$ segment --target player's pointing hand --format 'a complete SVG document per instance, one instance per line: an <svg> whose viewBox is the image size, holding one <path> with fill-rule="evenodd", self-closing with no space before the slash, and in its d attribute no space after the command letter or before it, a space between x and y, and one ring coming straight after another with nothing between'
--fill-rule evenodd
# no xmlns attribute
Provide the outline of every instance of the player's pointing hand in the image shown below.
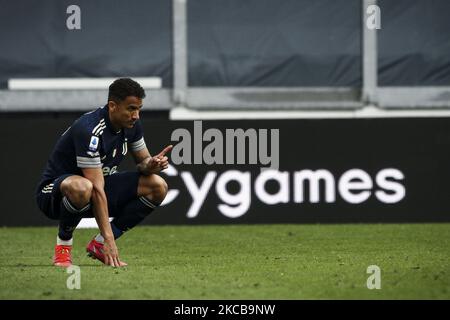
<svg viewBox="0 0 450 320"><path fill-rule="evenodd" d="M157 173L163 170L168 168L169 162L168 163L168 158L166 155L173 147L174 146L170 145L166 147L160 152L160 153L155 156L151 157L148 161L146 165L146 172L150 173Z"/></svg>
<svg viewBox="0 0 450 320"><path fill-rule="evenodd" d="M171 151L173 147L173 145L168 145L170 146L165 147L160 153L155 156L155 157L160 158L164 157L167 153Z"/></svg>

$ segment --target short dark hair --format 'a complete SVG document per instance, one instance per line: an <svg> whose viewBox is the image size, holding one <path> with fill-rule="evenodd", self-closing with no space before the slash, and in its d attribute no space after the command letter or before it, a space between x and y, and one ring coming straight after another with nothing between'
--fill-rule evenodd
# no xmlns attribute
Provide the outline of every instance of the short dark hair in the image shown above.
<svg viewBox="0 0 450 320"><path fill-rule="evenodd" d="M135 81L130 78L119 78L112 83L109 87L108 101L113 101L118 103L124 100L129 96L133 96L142 99L146 97L145 92L141 85Z"/></svg>

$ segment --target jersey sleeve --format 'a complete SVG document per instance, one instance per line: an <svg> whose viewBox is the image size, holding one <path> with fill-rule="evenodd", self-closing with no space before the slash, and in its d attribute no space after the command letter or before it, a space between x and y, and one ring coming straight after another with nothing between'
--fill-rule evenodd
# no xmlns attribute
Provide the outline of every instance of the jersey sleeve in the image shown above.
<svg viewBox="0 0 450 320"><path fill-rule="evenodd" d="M135 125L134 135L130 138L128 142L129 148L133 151L139 151L147 147L143 136L142 124L138 120Z"/></svg>
<svg viewBox="0 0 450 320"><path fill-rule="evenodd" d="M75 148L76 160L78 168L101 168L102 166L99 150L100 138L92 133L93 131L79 125L73 128L72 136Z"/></svg>

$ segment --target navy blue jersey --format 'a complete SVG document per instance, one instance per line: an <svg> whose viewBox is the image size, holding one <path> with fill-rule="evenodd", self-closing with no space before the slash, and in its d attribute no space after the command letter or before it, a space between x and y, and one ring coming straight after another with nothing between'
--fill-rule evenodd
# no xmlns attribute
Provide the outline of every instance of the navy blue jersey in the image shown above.
<svg viewBox="0 0 450 320"><path fill-rule="evenodd" d="M63 133L57 142L44 170L38 190L41 190L44 185L62 175L67 174L82 175L81 168L102 168L104 175L109 175L115 173L128 150L138 151L144 149L146 146L143 136L142 128L139 119L131 129L125 128L117 132L115 131L110 122L108 110L108 106L104 106L81 116Z"/></svg>

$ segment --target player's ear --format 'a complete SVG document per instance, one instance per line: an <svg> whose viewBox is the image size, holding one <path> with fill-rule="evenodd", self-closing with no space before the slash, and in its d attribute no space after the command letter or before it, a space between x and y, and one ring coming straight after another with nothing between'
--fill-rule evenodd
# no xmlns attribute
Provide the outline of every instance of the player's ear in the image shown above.
<svg viewBox="0 0 450 320"><path fill-rule="evenodd" d="M115 102L111 100L109 101L108 102L108 106L109 110L114 111L116 110L117 106L116 102Z"/></svg>

